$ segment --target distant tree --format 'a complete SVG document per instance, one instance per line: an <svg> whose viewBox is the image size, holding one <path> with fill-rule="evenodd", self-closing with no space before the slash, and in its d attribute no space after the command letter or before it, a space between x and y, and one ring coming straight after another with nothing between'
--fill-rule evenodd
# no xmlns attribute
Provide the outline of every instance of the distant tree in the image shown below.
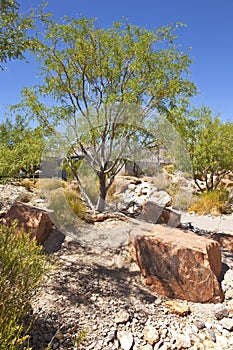
<svg viewBox="0 0 233 350"><path fill-rule="evenodd" d="M33 174L35 170L39 168L40 164L41 156L43 148L44 140L42 131L40 127L32 128L26 125L24 119L18 116L14 123L8 119L4 122L0 124L0 155L1 153L0 162L0 176L9 177L14 177L19 175L20 170L23 170L28 177Z"/></svg>
<svg viewBox="0 0 233 350"><path fill-rule="evenodd" d="M99 28L95 21L82 18L77 20L67 18L60 23L50 20L45 21L44 28L44 38L38 51L38 58L42 68L41 72L45 82L36 89L24 89L24 101L25 113L38 120L40 124L48 127L53 126L60 122L64 122L69 125L76 137L74 144L70 145L74 155L81 152L85 160L93 170L98 178L99 184L99 198L96 209L103 212L107 192L117 174L122 166L123 150L129 153L129 144L135 150L140 148L136 144L147 147L151 147L151 138L145 137L144 131L147 127L149 121L153 135L154 114L159 113L165 113L181 103L182 99L193 95L196 91L194 84L190 82L188 75L188 69L191 63L188 54L180 51L175 43L176 38L175 31L177 26L161 27L152 31L125 23L115 23L109 28L105 29ZM47 107L40 96L53 98L54 102L51 107ZM138 106L139 112L129 107L130 104Z"/></svg>
<svg viewBox="0 0 233 350"><path fill-rule="evenodd" d="M212 111L209 107L203 106L199 108L194 108L186 115L179 116L176 120L176 124L178 129L190 155L193 171L193 176L196 184L200 190L204 190L200 187L198 179L204 181L206 186L207 191L215 189L219 186L222 178L227 174L233 171L233 123L228 122L222 123L219 117L213 115Z"/></svg>

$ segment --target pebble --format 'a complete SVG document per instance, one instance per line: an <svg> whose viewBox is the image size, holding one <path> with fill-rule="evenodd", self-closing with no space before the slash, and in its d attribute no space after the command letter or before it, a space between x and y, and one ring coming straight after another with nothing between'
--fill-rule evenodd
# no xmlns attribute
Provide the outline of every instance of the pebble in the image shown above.
<svg viewBox="0 0 233 350"><path fill-rule="evenodd" d="M201 319L196 319L195 318L194 323L199 330L203 329L204 327L205 329L205 322Z"/></svg>
<svg viewBox="0 0 233 350"><path fill-rule="evenodd" d="M227 307L225 305L221 304L216 304L214 307L214 315L217 320L220 320L224 318L224 317L228 317L229 313L229 311Z"/></svg>
<svg viewBox="0 0 233 350"><path fill-rule="evenodd" d="M156 343L160 340L160 336L159 333L156 328L150 325L147 326L146 325L142 332L143 334L144 339L150 344L153 345Z"/></svg>
<svg viewBox="0 0 233 350"><path fill-rule="evenodd" d="M215 333L212 329L208 329L207 327L207 332L208 338L214 342L216 342L216 337Z"/></svg>
<svg viewBox="0 0 233 350"><path fill-rule="evenodd" d="M224 328L229 331L233 331L233 318L225 318L220 321L220 322L223 328Z"/></svg>
<svg viewBox="0 0 233 350"><path fill-rule="evenodd" d="M117 338L119 341L122 349L125 350L130 350L132 348L134 341L134 340L133 336L131 332L123 331L118 331L117 334Z"/></svg>
<svg viewBox="0 0 233 350"><path fill-rule="evenodd" d="M118 312L117 313L115 317L115 323L118 324L125 323L129 321L130 317L129 313L127 312L128 311L122 310Z"/></svg>

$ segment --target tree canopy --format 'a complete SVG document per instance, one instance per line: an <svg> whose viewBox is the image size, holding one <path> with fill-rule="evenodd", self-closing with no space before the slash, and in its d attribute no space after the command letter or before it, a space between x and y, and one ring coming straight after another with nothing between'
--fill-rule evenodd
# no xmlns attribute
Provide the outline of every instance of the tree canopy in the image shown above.
<svg viewBox="0 0 233 350"><path fill-rule="evenodd" d="M95 20L65 18L63 22L57 22L50 19L45 21L43 38L40 42L38 53L38 59L41 65L41 72L43 79L43 84L31 89L24 89L23 95L24 99L23 103L26 113L47 128L65 121L74 131L76 138L74 150L81 150L85 160L91 167L98 177L100 185L100 201L103 205L97 205L98 210L103 211L106 193L114 178L120 168L121 152L113 152L113 144L121 140L132 140L132 135L143 128L147 129L148 120L153 131L154 114L159 113L165 113L181 104L183 100L195 94L196 90L194 85L189 79L189 68L191 61L187 52L182 52L176 44L176 33L178 25L158 28L152 31L126 23L113 23L112 27L104 29L99 27ZM122 107L130 104L138 106L140 113L136 113L138 118L136 122L131 109L127 107L123 118ZM45 104L43 98L50 96L50 107ZM142 140L147 141L142 136L143 132L138 138L142 147ZM119 105L119 109L120 113L116 112Z"/></svg>
<svg viewBox="0 0 233 350"><path fill-rule="evenodd" d="M34 51L37 45L37 35L39 23L47 18L50 14L44 12L46 3L42 3L38 9L29 8L24 14L21 9L20 2L15 0L0 0L0 69L4 69L3 65L12 60L19 59L25 59L25 53L28 49ZM28 2L28 6L30 6L30 2Z"/></svg>
<svg viewBox="0 0 233 350"><path fill-rule="evenodd" d="M198 179L199 180L205 181L206 189L211 190L217 188L222 178L233 170L233 123L227 122L221 122L220 118L214 115L212 111L209 107L203 106L199 108L193 108L186 114L180 115L176 122L177 127L184 141L189 152L192 163L193 173L193 177L198 187L199 185Z"/></svg>
<svg viewBox="0 0 233 350"><path fill-rule="evenodd" d="M4 122L0 124L0 152L1 156L0 161L0 176L5 177L14 177L19 175L20 170L23 170L28 176L32 175L34 171L38 169L40 165L41 157L43 151L44 139L42 131L40 127L33 128L25 124L25 120L19 116L17 116L15 122L8 119Z"/></svg>
<svg viewBox="0 0 233 350"><path fill-rule="evenodd" d="M17 59L23 59L25 50L30 47L32 42L32 38L28 34L28 29L33 27L33 12L26 16L27 15L20 14L20 7L18 2L14 0L1 0L0 3L0 62L5 64L8 60Z"/></svg>

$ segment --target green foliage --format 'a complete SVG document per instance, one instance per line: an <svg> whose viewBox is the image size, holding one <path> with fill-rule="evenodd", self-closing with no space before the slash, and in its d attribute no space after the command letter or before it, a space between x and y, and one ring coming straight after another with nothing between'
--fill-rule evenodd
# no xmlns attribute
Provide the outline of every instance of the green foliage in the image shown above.
<svg viewBox="0 0 233 350"><path fill-rule="evenodd" d="M189 210L201 215L218 215L226 213L228 213L229 209L229 193L226 189L222 189L220 190L214 190L203 193L196 200L189 208Z"/></svg>
<svg viewBox="0 0 233 350"><path fill-rule="evenodd" d="M44 10L46 3L42 3L39 10L29 8L28 10L23 13L20 8L20 2L15 0L0 0L0 69L4 69L3 64L15 59L25 59L25 51L29 50L34 51L38 44L36 35L35 35L38 29L36 28L37 21L44 20L51 15L44 12Z"/></svg>
<svg viewBox="0 0 233 350"><path fill-rule="evenodd" d="M171 164L164 166L165 171L169 174L174 174L175 172L175 165L174 164Z"/></svg>
<svg viewBox="0 0 233 350"><path fill-rule="evenodd" d="M41 127L32 128L26 124L24 119L20 116L17 116L14 123L8 119L0 125L0 151L1 155L0 162L0 176L7 177L17 177L21 169L25 171L28 175L32 175L39 166L44 143L43 133Z"/></svg>
<svg viewBox="0 0 233 350"><path fill-rule="evenodd" d="M30 301L41 281L45 273L48 269L48 263L46 257L42 252L42 247L37 245L35 241L30 241L29 235L22 231L16 232L15 227L6 227L0 224L0 346L1 350L16 350L21 349L24 343L26 349L25 341L27 340L23 324L23 318L27 312Z"/></svg>
<svg viewBox="0 0 233 350"><path fill-rule="evenodd" d="M176 121L173 119L189 152L192 163L193 173L194 179L198 187L198 180L204 181L207 190L211 190L217 188L222 178L233 169L233 123L228 122L222 123L219 118L214 116L210 108L204 106L200 108L195 108L185 114L176 115Z"/></svg>
<svg viewBox="0 0 233 350"><path fill-rule="evenodd" d="M76 349L78 350L80 346L85 340L87 336L88 332L86 330L82 330L81 332L77 334L73 340L73 344Z"/></svg>
<svg viewBox="0 0 233 350"><path fill-rule="evenodd" d="M14 0L1 0L0 3L0 62L5 64L8 60L17 59L23 59L25 50L32 46L33 40L28 34L28 29L33 29L33 11L30 11L30 14L26 16L20 13L19 8L20 7L18 2Z"/></svg>

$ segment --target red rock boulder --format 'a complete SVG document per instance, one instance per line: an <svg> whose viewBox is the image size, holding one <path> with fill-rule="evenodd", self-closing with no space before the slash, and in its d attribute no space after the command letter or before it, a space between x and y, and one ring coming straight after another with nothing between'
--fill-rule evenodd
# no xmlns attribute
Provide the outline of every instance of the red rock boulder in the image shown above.
<svg viewBox="0 0 233 350"><path fill-rule="evenodd" d="M11 226L16 219L17 221L17 226L20 230L23 228L26 232L31 233L31 238L36 239L38 243L42 244L48 239L49 235L53 228L53 224L48 214L45 210L30 206L20 202L15 202L11 207L2 219L1 223L7 226Z"/></svg>
<svg viewBox="0 0 233 350"><path fill-rule="evenodd" d="M223 301L224 297L219 281L222 269L221 256L221 249L219 243L213 240L203 237L198 236L191 232L178 229L174 229L160 225L153 225L146 233L142 224L142 228L130 232L130 251L132 256L136 261L145 279L145 283L151 286L151 289L157 293L168 297L203 303L208 302L219 302Z"/></svg>

